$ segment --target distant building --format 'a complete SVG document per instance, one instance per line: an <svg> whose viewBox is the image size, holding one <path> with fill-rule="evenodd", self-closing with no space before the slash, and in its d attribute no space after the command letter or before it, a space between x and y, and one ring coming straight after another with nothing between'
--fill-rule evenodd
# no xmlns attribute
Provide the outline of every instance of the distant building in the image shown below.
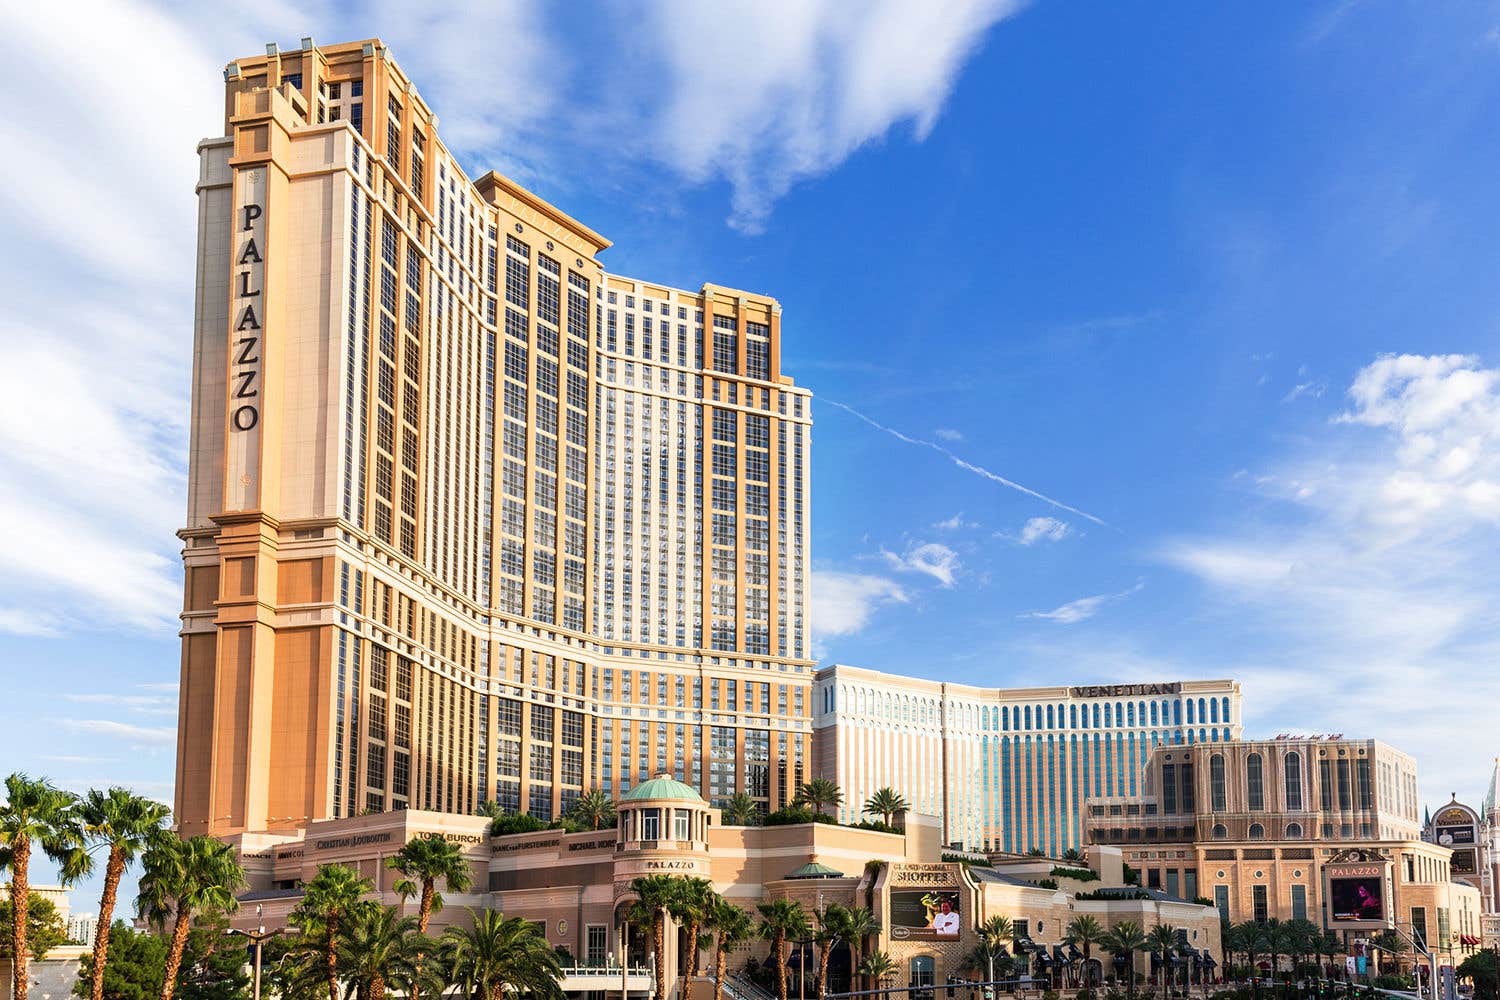
<svg viewBox="0 0 1500 1000"><path fill-rule="evenodd" d="M90 913L71 916L67 921L67 927L68 939L73 942L89 944L94 940L97 921L97 914Z"/></svg>
<svg viewBox="0 0 1500 1000"><path fill-rule="evenodd" d="M1416 764L1411 757L1379 741L1313 737L1156 748L1147 764L1144 795L1090 800L1087 821L1090 844L1121 846L1126 862L1142 871L1144 884L1188 897L1210 899L1228 921L1306 919L1350 937L1390 923L1428 943L1444 961L1457 962L1480 946L1480 890L1455 876L1452 848L1422 840L1418 816Z"/></svg>
<svg viewBox="0 0 1500 1000"><path fill-rule="evenodd" d="M845 796L839 815L846 822L859 821L866 800L887 785L905 797L913 810L941 817L945 842L972 850L1023 854L1035 848L1052 857L1082 845L1084 802L1098 796L1134 796L1140 792L1139 777L1152 749L1160 745L1212 744L1237 739L1241 733L1239 684L1230 680L998 689L905 677L847 665L831 665L816 673L814 696L815 758L820 775L837 782Z"/></svg>

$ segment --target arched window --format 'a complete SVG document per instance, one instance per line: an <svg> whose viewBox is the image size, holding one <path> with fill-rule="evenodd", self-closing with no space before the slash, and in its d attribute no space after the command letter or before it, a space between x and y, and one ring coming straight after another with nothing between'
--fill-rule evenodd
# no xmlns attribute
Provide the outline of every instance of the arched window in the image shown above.
<svg viewBox="0 0 1500 1000"><path fill-rule="evenodd" d="M1173 724L1180 727L1183 723L1182 714L1182 701L1179 699L1173 703Z"/></svg>
<svg viewBox="0 0 1500 1000"><path fill-rule="evenodd" d="M1248 838L1252 840L1259 840L1264 839L1264 828L1262 824L1258 823L1254 823L1250 825L1248 832Z"/></svg>
<svg viewBox="0 0 1500 1000"><path fill-rule="evenodd" d="M1135 724L1136 715L1134 702L1127 705L1127 725L1133 728Z"/></svg>
<svg viewBox="0 0 1500 1000"><path fill-rule="evenodd" d="M1263 759L1260 753L1250 753L1246 759L1246 781L1247 803L1249 809L1257 811L1265 808Z"/></svg>
<svg viewBox="0 0 1500 1000"><path fill-rule="evenodd" d="M1210 703L1210 722L1215 723L1219 723L1219 703L1217 699L1213 699Z"/></svg>
<svg viewBox="0 0 1500 1000"><path fill-rule="evenodd" d="M1078 729L1078 709L1076 704L1069 706L1070 729Z"/></svg>
<svg viewBox="0 0 1500 1000"><path fill-rule="evenodd" d="M1202 698L1199 698L1197 707L1198 717L1198 721L1200 725L1207 721L1206 712L1206 700Z"/></svg>
<svg viewBox="0 0 1500 1000"><path fill-rule="evenodd" d="M1187 699L1187 715L1186 720L1188 725L1193 725L1195 721L1194 714L1195 704L1192 699Z"/></svg>
<svg viewBox="0 0 1500 1000"><path fill-rule="evenodd" d="M1225 697L1221 699L1221 714L1223 722L1228 723L1231 721L1230 716L1230 703L1229 698ZM1228 739L1227 732L1225 738Z"/></svg>
<svg viewBox="0 0 1500 1000"><path fill-rule="evenodd" d="M1225 825L1221 824L1216 824L1212 829L1212 838L1216 840L1222 840L1227 839L1227 829Z"/></svg>
<svg viewBox="0 0 1500 1000"><path fill-rule="evenodd" d="M1211 810L1215 812L1222 812L1227 811L1227 804L1225 762L1222 754L1214 753L1210 759L1210 776Z"/></svg>
<svg viewBox="0 0 1500 1000"><path fill-rule="evenodd" d="M1096 729L1100 728L1100 706L1096 703L1092 705L1092 728Z"/></svg>
<svg viewBox="0 0 1500 1000"><path fill-rule="evenodd" d="M1154 727L1158 725L1158 704L1152 701L1150 709L1150 724Z"/></svg>
<svg viewBox="0 0 1500 1000"><path fill-rule="evenodd" d="M1301 824L1294 822L1286 824L1285 833L1286 839L1300 839L1303 835L1303 830Z"/></svg>
<svg viewBox="0 0 1500 1000"><path fill-rule="evenodd" d="M1288 752L1284 759L1286 808L1290 811L1299 811L1303 809L1302 778L1300 763L1300 754L1296 752Z"/></svg>
<svg viewBox="0 0 1500 1000"><path fill-rule="evenodd" d="M1030 705L1024 707L1025 730L1030 730L1032 721L1031 716L1032 714Z"/></svg>
<svg viewBox="0 0 1500 1000"><path fill-rule="evenodd" d="M1052 705L1048 705L1046 709L1046 725L1049 730L1054 728L1054 710Z"/></svg>

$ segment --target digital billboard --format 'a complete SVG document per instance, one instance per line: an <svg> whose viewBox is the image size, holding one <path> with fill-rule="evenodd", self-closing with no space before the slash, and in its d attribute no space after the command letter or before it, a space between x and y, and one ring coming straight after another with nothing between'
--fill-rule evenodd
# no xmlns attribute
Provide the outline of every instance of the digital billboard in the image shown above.
<svg viewBox="0 0 1500 1000"><path fill-rule="evenodd" d="M1382 875L1347 875L1331 874L1328 881L1331 918L1334 922L1355 923L1382 922L1386 920L1384 882Z"/></svg>
<svg viewBox="0 0 1500 1000"><path fill-rule="evenodd" d="M890 893L891 934L893 938L927 940L959 938L961 926L959 892L933 890L896 891Z"/></svg>

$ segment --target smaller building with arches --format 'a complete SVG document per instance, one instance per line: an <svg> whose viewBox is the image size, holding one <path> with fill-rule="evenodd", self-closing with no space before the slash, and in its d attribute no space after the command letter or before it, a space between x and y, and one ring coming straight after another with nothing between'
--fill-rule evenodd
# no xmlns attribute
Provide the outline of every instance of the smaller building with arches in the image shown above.
<svg viewBox="0 0 1500 1000"><path fill-rule="evenodd" d="M1415 759L1383 742L1330 736L1287 737L1204 746L1160 746L1152 753L1144 772L1144 795L1090 800L1086 821L1089 844L1120 847L1127 863L1141 870L1144 884L1188 897L1209 899L1229 922L1304 919L1334 931L1341 930L1336 906L1327 897L1327 868L1354 853L1376 859L1389 894L1383 900L1385 920L1424 940L1447 959L1459 961L1478 946L1481 932L1480 894L1455 867L1453 848L1423 840Z"/></svg>

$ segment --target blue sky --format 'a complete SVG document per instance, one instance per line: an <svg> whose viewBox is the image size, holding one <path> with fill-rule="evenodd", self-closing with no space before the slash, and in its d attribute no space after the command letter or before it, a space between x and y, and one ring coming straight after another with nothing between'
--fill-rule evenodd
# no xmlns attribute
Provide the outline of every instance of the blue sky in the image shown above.
<svg viewBox="0 0 1500 1000"><path fill-rule="evenodd" d="M441 133L475 173L497 166L613 239L608 269L691 288L708 281L769 292L784 303L785 369L817 394L813 482L814 629L823 659L930 677L996 685L1233 676L1243 681L1248 733L1333 732L1381 738L1418 755L1424 799L1478 798L1499 748L1484 708L1500 697L1496 528L1500 520L1500 189L1500 9L1494 4L1340 3L1268 5L873 2L857 21L837 2L758 3L711 11L687 0L587 11L514 1L482 15L401 5L267 4L229 16L131 0L71 17L52 7L4 11L0 175L0 343L0 520L12 533L0 550L0 771L22 768L76 787L117 782L171 798L180 577L174 531L183 517L197 139L220 128L222 63L265 45L382 36L442 118Z"/></svg>

